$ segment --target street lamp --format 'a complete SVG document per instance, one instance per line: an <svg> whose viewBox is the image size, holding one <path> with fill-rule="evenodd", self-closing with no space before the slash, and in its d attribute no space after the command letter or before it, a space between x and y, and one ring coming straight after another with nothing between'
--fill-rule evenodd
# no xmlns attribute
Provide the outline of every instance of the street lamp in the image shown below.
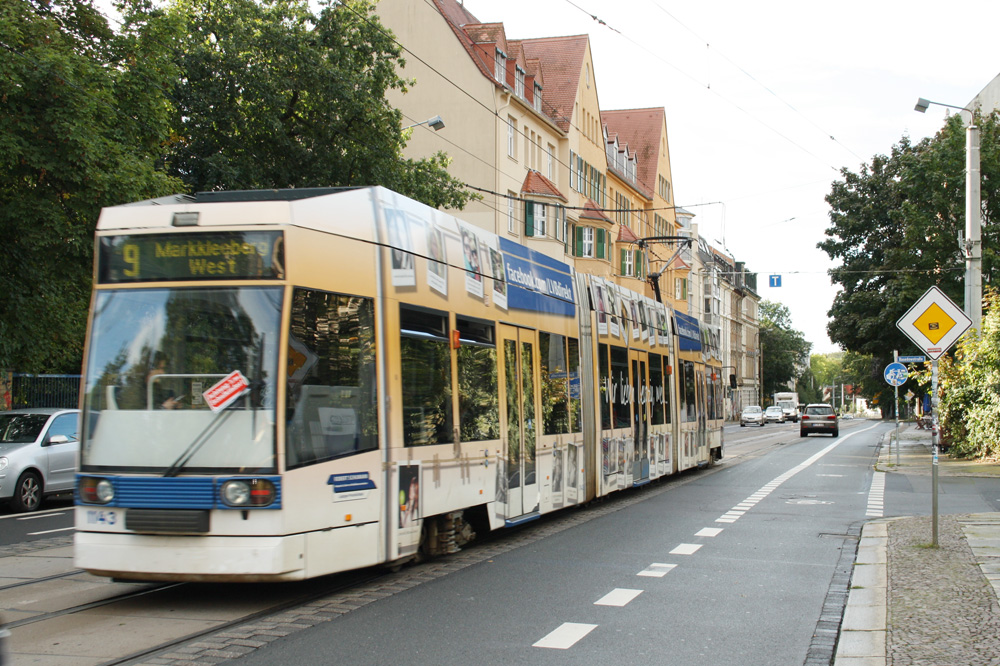
<svg viewBox="0 0 1000 666"><path fill-rule="evenodd" d="M981 233L981 189L979 128L974 124L974 114L969 108L934 102L920 97L914 109L923 114L932 104L966 111L970 113L970 121L966 131L966 177L965 240L961 247L966 259L965 292L965 313L972 321L972 328L981 329L982 307L982 278L981 274L982 256Z"/></svg>
<svg viewBox="0 0 1000 666"><path fill-rule="evenodd" d="M403 129L410 129L417 126L426 124L437 132L446 126L440 115L402 128Z"/></svg>

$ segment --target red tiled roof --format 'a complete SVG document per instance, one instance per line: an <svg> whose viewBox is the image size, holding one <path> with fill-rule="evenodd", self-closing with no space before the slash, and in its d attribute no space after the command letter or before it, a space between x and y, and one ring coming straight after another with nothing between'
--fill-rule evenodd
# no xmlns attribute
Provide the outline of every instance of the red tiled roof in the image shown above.
<svg viewBox="0 0 1000 666"><path fill-rule="evenodd" d="M631 243L637 241L638 239L628 226L624 224L619 224L619 232L617 240L620 242L626 242Z"/></svg>
<svg viewBox="0 0 1000 666"><path fill-rule="evenodd" d="M583 60L589 40L588 35L576 35L522 40L521 44L525 58L529 60L539 60L545 64L545 84L542 107L543 113L551 118L564 133L569 131L575 102L583 68Z"/></svg>
<svg viewBox="0 0 1000 666"><path fill-rule="evenodd" d="M587 199L585 203L584 208L580 215L580 219L592 219L612 223L612 221L591 199Z"/></svg>
<svg viewBox="0 0 1000 666"><path fill-rule="evenodd" d="M527 175L522 185L521 192L523 194L552 197L557 198L566 204L569 200L560 192L554 183L537 171L530 170Z"/></svg>
<svg viewBox="0 0 1000 666"><path fill-rule="evenodd" d="M634 151L637 159L637 181L640 189L652 194L657 189L657 170L661 133L665 125L665 110L661 107L654 108L602 111L601 120L608 125L609 135L613 132L617 133L619 145L627 144L630 150Z"/></svg>

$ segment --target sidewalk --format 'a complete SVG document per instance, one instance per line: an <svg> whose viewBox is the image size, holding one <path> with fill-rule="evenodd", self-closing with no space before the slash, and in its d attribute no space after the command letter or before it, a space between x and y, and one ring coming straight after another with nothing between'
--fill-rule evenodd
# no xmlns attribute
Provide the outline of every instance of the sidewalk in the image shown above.
<svg viewBox="0 0 1000 666"><path fill-rule="evenodd" d="M931 516L871 520L862 530L835 659L836 666L892 666L925 664L932 666L965 666L1000 664L1000 513L938 515L938 548L930 547L933 529ZM901 423L899 448L889 451L889 436L883 443L875 470L887 474L932 475L931 433ZM955 459L941 453L938 466L939 477L1000 477L1000 464Z"/></svg>

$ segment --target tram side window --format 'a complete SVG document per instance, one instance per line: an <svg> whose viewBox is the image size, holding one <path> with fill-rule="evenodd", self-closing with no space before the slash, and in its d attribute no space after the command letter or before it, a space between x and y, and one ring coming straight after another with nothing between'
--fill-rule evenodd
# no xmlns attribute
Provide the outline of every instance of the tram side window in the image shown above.
<svg viewBox="0 0 1000 666"><path fill-rule="evenodd" d="M631 414L630 410L631 398L631 384L629 378L628 350L623 347L611 346L611 360L612 382L614 389L614 399L612 403L614 428L629 428L631 424Z"/></svg>
<svg viewBox="0 0 1000 666"><path fill-rule="evenodd" d="M569 376L567 359L566 338L561 335L539 332L542 412L543 420L543 434L548 435L570 433L569 394Z"/></svg>
<svg viewBox="0 0 1000 666"><path fill-rule="evenodd" d="M499 400L497 374L497 354L494 324L458 317L455 323L460 335L460 345L457 353L459 405L459 419L460 437L462 441L479 441L499 438Z"/></svg>
<svg viewBox="0 0 1000 666"><path fill-rule="evenodd" d="M570 418L570 432L577 433L582 432L581 380L579 367L580 363L579 342L576 338L567 338L568 349L567 360L569 376Z"/></svg>
<svg viewBox="0 0 1000 666"><path fill-rule="evenodd" d="M696 395L695 372L694 362L688 361L681 361L680 387L681 399L681 417L682 422L695 422L697 419L697 406Z"/></svg>
<svg viewBox="0 0 1000 666"><path fill-rule="evenodd" d="M453 439L452 386L451 380L452 364L448 332L448 322L446 313L404 306L400 310L400 339L403 428L404 446L418 446L451 443Z"/></svg>
<svg viewBox="0 0 1000 666"><path fill-rule="evenodd" d="M664 399L665 387L663 381L662 356L655 354L649 354L649 361L650 393L650 401L651 425L663 425L666 421L664 415Z"/></svg>
<svg viewBox="0 0 1000 666"><path fill-rule="evenodd" d="M293 293L288 355L288 383L286 417L286 466L290 469L320 462L344 455L377 448L377 397L375 375L376 355L373 302L368 298L297 288Z"/></svg>
<svg viewBox="0 0 1000 666"><path fill-rule="evenodd" d="M601 430L608 430L612 428L611 413L611 402L613 393L608 354L608 344L599 343L598 348L598 357L600 384L600 403L601 425Z"/></svg>

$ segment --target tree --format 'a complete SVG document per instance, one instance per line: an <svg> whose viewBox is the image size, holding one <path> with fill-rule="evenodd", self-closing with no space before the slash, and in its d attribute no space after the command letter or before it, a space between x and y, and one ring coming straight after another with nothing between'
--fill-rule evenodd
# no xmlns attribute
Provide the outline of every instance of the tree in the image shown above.
<svg viewBox="0 0 1000 666"><path fill-rule="evenodd" d="M791 328L791 315L787 306L765 300L760 302L760 341L762 353L762 379L764 395L770 395L777 391L787 388L789 382L800 374L802 368L806 365L811 344L806 341L802 333Z"/></svg>
<svg viewBox="0 0 1000 666"><path fill-rule="evenodd" d="M871 370L864 375L881 377L881 369L892 360L892 351L912 349L912 344L895 323L930 286L937 285L954 300L962 301L965 264L958 243L958 232L964 228L965 190L965 130L960 118L953 115L938 134L913 146L905 136L887 156L877 155L856 174L843 169L843 180L835 181L826 199L833 209L826 239L817 245L841 265L830 271L832 281L842 287L829 312L828 331L832 340L846 350L871 357ZM1000 201L989 187L983 187L983 283L988 284L997 265L1000 230L988 222L998 218ZM1000 179L1000 131L996 112L988 116L975 116L981 132L981 175L986 184Z"/></svg>
<svg viewBox="0 0 1000 666"><path fill-rule="evenodd" d="M94 231L100 208L177 191L182 185L157 169L168 132L165 89L176 73L161 45L169 37L170 21L127 20L117 35L87 0L22 0L0 3L0 120L0 237L4 247L0 261L0 367L30 372L79 373L91 282ZM142 16L156 18L159 14L143 4Z"/></svg>
<svg viewBox="0 0 1000 666"><path fill-rule="evenodd" d="M463 207L472 196L460 181L447 174L448 159L442 152L423 160L405 160L401 153L409 134L401 129L401 113L386 102L385 92L411 85L397 75L402 49L374 15L374 4L368 0L331 1L315 16L306 0L178 0L173 10L187 28L175 47L175 56L183 75L174 89L176 137L170 148L169 167L193 190L382 185L434 206Z"/></svg>

